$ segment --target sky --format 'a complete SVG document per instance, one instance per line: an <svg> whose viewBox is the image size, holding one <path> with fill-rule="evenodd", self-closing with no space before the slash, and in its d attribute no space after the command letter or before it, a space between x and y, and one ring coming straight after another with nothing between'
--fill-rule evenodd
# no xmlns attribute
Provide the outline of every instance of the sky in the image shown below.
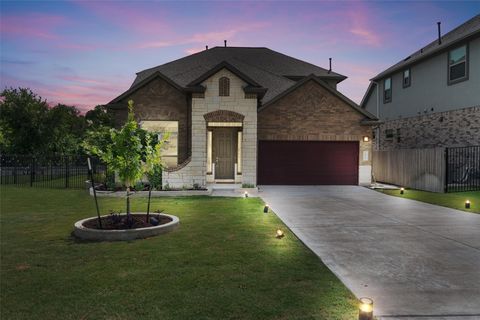
<svg viewBox="0 0 480 320"><path fill-rule="evenodd" d="M174 1L91 1L87 0L57 1L0 1L0 88L28 87L52 104L60 103L76 106L84 112L99 104L105 104L128 89L135 77L135 73L205 49L205 47L223 46L223 40L227 40L229 46L266 47L328 69L328 58L333 57L333 71L346 75L348 79L339 84L338 90L359 104L372 77L437 38L437 21L442 21L442 33L446 33L467 20L480 13L480 0L467 2L455 1L397 1L304 1Z"/></svg>

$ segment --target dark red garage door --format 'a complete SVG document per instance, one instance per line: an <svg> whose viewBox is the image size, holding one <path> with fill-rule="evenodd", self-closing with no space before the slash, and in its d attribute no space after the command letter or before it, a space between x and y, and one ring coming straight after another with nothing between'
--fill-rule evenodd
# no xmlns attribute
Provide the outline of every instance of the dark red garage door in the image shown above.
<svg viewBox="0 0 480 320"><path fill-rule="evenodd" d="M258 184L269 185L358 185L358 180L359 146L358 142L318 141L259 141L258 166Z"/></svg>

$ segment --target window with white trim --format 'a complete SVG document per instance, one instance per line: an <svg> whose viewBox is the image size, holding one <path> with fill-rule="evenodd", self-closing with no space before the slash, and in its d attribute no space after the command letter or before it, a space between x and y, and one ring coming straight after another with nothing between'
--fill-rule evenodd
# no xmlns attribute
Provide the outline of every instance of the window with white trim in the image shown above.
<svg viewBox="0 0 480 320"><path fill-rule="evenodd" d="M468 76L468 49L466 44L462 46L449 51L448 56L448 83L451 84L462 81L467 80Z"/></svg>
<svg viewBox="0 0 480 320"><path fill-rule="evenodd" d="M148 120L140 122L141 127L146 130L150 132L154 132L158 134L159 140L168 134L168 138L163 147L161 155L162 155L162 159L166 167L174 167L178 165L178 121Z"/></svg>
<svg viewBox="0 0 480 320"><path fill-rule="evenodd" d="M392 101L392 82L390 77L384 80L384 103L388 103Z"/></svg>

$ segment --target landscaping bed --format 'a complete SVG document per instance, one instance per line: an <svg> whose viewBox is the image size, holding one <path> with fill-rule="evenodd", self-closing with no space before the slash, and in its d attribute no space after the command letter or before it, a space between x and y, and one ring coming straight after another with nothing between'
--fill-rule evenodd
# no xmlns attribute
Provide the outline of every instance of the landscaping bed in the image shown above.
<svg viewBox="0 0 480 320"><path fill-rule="evenodd" d="M2 187L0 194L0 229L1 269L0 296L2 303L0 319L46 319L50 320L99 319L317 319L342 320L358 318L357 300L322 262L295 237L273 213L263 214L264 203L258 198L226 198L206 197L152 198L151 211L159 210L179 216L182 226L173 232L147 239L124 242L85 242L71 236L73 222L91 216L95 211L94 200L83 190L62 190ZM125 198L100 198L99 203L101 214L125 209ZM132 200L132 212L146 212L148 199L141 197ZM275 237L278 228L284 229L285 235L281 240Z"/></svg>

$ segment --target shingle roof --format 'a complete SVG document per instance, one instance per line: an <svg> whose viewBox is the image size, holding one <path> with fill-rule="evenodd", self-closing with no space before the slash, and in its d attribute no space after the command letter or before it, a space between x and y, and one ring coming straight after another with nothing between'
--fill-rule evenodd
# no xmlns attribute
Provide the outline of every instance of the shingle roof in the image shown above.
<svg viewBox="0 0 480 320"><path fill-rule="evenodd" d="M340 74L332 72L312 64L280 53L264 47L216 47L152 68L139 72L130 89L131 89L153 74L159 72L171 80L178 85L185 88L193 81L199 78L213 68L223 62L225 62L234 67L263 87L268 90L263 98L263 103L267 102L296 83L296 82L286 77L306 77L312 74L323 79L332 79L338 82L342 81L347 78Z"/></svg>
<svg viewBox="0 0 480 320"><path fill-rule="evenodd" d="M431 56L465 39L473 36L480 35L480 14L479 14L441 37L441 44L438 44L438 39L436 39L424 47L408 56L403 60L383 71L373 78L371 80L375 81L381 79L386 76L407 67L412 64Z"/></svg>

